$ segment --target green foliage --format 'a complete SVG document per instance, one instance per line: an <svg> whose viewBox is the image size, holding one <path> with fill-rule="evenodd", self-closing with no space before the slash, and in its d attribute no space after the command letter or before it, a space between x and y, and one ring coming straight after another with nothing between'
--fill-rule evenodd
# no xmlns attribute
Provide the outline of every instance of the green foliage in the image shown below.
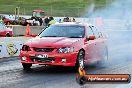
<svg viewBox="0 0 132 88"><path fill-rule="evenodd" d="M16 7L20 7L20 14L31 15L32 11L32 10L36 9L40 9L45 10L47 15L58 16L80 16L85 13L86 9L88 9L88 8L91 3L95 3L96 4L96 8L100 7L102 5L103 7L106 3L106 0L0 0L0 14L4 14L2 13L9 14L14 14L15 10Z"/></svg>

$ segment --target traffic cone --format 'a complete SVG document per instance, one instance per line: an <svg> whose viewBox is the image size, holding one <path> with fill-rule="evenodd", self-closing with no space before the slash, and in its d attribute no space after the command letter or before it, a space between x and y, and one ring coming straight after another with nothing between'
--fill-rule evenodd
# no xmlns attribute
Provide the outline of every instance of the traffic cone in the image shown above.
<svg viewBox="0 0 132 88"><path fill-rule="evenodd" d="M28 23L26 29L26 34L25 35L26 37L30 36L30 27Z"/></svg>

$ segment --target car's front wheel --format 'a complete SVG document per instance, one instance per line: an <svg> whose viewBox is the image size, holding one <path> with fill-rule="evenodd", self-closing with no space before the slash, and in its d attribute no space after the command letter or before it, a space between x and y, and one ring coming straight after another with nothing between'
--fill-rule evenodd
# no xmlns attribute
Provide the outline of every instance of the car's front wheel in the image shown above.
<svg viewBox="0 0 132 88"><path fill-rule="evenodd" d="M85 52L82 50L80 50L78 54L78 56L76 62L75 68L78 69L80 66L80 68L84 68L85 67L84 62Z"/></svg>
<svg viewBox="0 0 132 88"><path fill-rule="evenodd" d="M32 64L30 64L22 63L22 65L25 70L29 70L31 68Z"/></svg>
<svg viewBox="0 0 132 88"><path fill-rule="evenodd" d="M6 37L10 37L12 36L8 33L7 32Z"/></svg>

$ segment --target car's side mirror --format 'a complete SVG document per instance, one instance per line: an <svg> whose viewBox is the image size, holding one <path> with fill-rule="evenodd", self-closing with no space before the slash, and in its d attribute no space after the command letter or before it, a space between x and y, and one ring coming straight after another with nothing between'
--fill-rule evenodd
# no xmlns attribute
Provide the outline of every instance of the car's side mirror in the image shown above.
<svg viewBox="0 0 132 88"><path fill-rule="evenodd" d="M96 36L89 36L88 35L87 40L95 40L96 38Z"/></svg>
<svg viewBox="0 0 132 88"><path fill-rule="evenodd" d="M30 36L35 37L37 36L37 34L33 34Z"/></svg>

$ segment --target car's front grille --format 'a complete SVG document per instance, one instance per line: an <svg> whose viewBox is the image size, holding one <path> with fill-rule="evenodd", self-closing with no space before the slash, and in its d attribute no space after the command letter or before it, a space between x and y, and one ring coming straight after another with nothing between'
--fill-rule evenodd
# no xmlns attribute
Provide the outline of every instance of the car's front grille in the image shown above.
<svg viewBox="0 0 132 88"><path fill-rule="evenodd" d="M33 49L37 52L51 52L55 49L53 48L35 48Z"/></svg>
<svg viewBox="0 0 132 88"><path fill-rule="evenodd" d="M34 62L54 62L55 60L55 58L47 57L49 58L39 58L34 56L30 56L30 59Z"/></svg>

